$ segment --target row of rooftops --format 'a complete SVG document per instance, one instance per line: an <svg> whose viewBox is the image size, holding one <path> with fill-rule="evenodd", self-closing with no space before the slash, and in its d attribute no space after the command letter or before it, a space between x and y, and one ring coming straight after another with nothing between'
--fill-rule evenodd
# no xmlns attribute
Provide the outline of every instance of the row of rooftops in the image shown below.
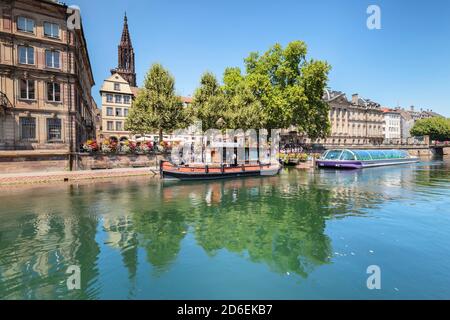
<svg viewBox="0 0 450 320"><path fill-rule="evenodd" d="M369 99L360 97L358 94L353 94L352 97L351 101L347 100L346 94L340 91L336 91L328 89L325 89L325 92L323 98L326 102L339 101L337 102L352 104L350 105L366 108L381 108L380 104Z"/></svg>
<svg viewBox="0 0 450 320"><path fill-rule="evenodd" d="M413 105L408 110L404 108L398 107L394 108L386 107L381 107L380 104L365 98L360 97L358 94L353 94L350 101L347 99L346 94L340 91L325 89L325 92L323 98L326 102L332 102L334 101L342 103L346 103L355 106L370 109L376 108L385 113L397 113L407 118L416 119L435 117L441 117L443 116L433 111L433 110L421 108L417 110Z"/></svg>

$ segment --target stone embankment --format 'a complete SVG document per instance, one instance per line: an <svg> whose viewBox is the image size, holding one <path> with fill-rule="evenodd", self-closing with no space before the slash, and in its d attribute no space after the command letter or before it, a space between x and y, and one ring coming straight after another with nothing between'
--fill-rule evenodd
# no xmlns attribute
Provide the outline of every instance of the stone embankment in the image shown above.
<svg viewBox="0 0 450 320"><path fill-rule="evenodd" d="M80 181L85 181L103 179L111 179L127 177L140 177L159 178L159 170L155 167L146 167L142 168L129 168L107 169L80 171L66 171L44 172L7 173L0 174L0 186L15 185L23 185L43 183L56 183L54 182L68 183Z"/></svg>

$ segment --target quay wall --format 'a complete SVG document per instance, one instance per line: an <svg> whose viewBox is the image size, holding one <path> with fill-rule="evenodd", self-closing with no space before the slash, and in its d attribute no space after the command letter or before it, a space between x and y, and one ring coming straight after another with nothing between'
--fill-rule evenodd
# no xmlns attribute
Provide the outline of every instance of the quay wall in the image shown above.
<svg viewBox="0 0 450 320"><path fill-rule="evenodd" d="M77 171L103 169L136 168L153 167L157 166L159 160L166 160L170 158L170 154L157 154L153 153L149 154L102 154L70 153L66 151L44 150L35 150L27 151L22 150L18 151L0 151L0 174L11 173L44 172L67 171ZM419 147L405 147L397 149L407 150L411 155L418 156L431 156L442 153L450 155L450 147L437 149L426 146ZM382 148L377 148L373 147L373 149L384 149Z"/></svg>
<svg viewBox="0 0 450 320"><path fill-rule="evenodd" d="M159 160L164 158L164 155L150 154L92 154L75 154L74 164L75 162L74 170L88 170L105 169L128 168L146 167L157 166Z"/></svg>
<svg viewBox="0 0 450 320"><path fill-rule="evenodd" d="M33 151L0 151L0 174L15 173L44 172L79 171L88 170L105 169L134 168L155 167L161 159L169 159L169 154L97 154L57 152L51 150L41 151L31 150Z"/></svg>
<svg viewBox="0 0 450 320"><path fill-rule="evenodd" d="M68 152L22 151L2 151L0 154L0 173L16 173L39 172L45 172L66 171L70 170L70 156Z"/></svg>

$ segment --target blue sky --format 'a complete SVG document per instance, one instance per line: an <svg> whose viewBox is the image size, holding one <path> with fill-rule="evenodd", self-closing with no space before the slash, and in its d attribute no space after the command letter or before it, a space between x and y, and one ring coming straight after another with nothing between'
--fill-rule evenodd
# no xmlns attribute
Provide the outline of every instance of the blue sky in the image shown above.
<svg viewBox="0 0 450 320"><path fill-rule="evenodd" d="M423 107L450 117L450 0L423 1L413 0L288 0L269 1L263 0L172 0L168 1L140 0L70 0L66 3L80 6L96 83L93 94L99 106L99 87L117 64L117 47L121 35L124 11L128 15L130 32L136 55L137 84L142 85L145 73L153 62L162 63L175 76L177 92L181 95L191 95L198 84L201 74L206 71L211 71L221 78L224 69L229 66L243 66L243 59L252 51L264 51L277 42L284 45L293 40L303 40L308 44L310 58L327 60L332 66L329 85L333 89L346 92L349 98L353 92L380 103L384 106ZM382 30L369 30L366 26L367 15L366 10L371 3L381 6Z"/></svg>

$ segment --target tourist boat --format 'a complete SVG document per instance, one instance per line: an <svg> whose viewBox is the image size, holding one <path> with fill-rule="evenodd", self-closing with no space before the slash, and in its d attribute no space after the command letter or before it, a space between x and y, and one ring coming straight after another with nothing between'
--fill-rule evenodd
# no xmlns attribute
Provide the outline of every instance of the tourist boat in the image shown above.
<svg viewBox="0 0 450 320"><path fill-rule="evenodd" d="M319 168L324 168L328 167L337 168L360 169L361 168L381 166L405 164L419 162L419 158L411 156L407 151L401 150L365 150L343 149L333 149L325 152L321 158L316 161Z"/></svg>
<svg viewBox="0 0 450 320"><path fill-rule="evenodd" d="M214 165L198 164L176 165L168 161L162 160L160 163L160 172L161 178L166 179L191 180L219 179L224 178L248 177L250 176L272 176L278 174L281 168L281 165L277 163L273 164L259 164L229 165Z"/></svg>

